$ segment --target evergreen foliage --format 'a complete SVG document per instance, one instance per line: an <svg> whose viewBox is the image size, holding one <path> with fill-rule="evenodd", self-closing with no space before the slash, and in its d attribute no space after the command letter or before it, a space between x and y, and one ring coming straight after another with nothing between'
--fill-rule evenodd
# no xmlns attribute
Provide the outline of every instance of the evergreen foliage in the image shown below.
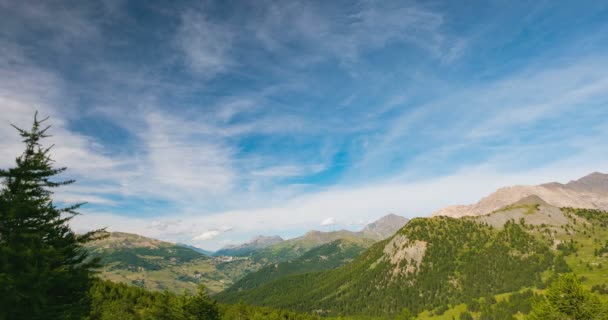
<svg viewBox="0 0 608 320"><path fill-rule="evenodd" d="M592 293L581 285L580 281L574 274L565 274L557 278L548 289L543 299L534 304L532 310L527 319L534 320L582 319L595 319L599 320L608 319L608 305L602 303L598 296Z"/></svg>
<svg viewBox="0 0 608 320"><path fill-rule="evenodd" d="M73 180L57 181L52 179L67 169L54 167L50 154L51 148L44 148L41 144L42 139L48 137L46 133L50 127L41 128L44 120L38 120L36 115L32 128L28 131L15 127L23 139L25 150L16 160L16 166L7 170L0 170L0 176L3 184L0 193L0 319L81 319L88 311L87 293L93 273L92 269L97 265L97 259L89 259L83 245L95 237L93 232L77 236L69 227L67 223L76 214L79 204L61 208L55 205L52 198L54 188L73 183Z"/></svg>
<svg viewBox="0 0 608 320"><path fill-rule="evenodd" d="M229 320L307 320L320 319L316 316L296 313L291 311L246 305L242 303L231 305L219 305L207 295L205 288L201 286L198 293L194 296L180 295L166 291L162 292L155 292L124 284L117 284L99 279L91 289L90 294L93 305L93 309L87 320L125 319L130 320L160 320L164 319L179 320L216 320L220 319Z"/></svg>
<svg viewBox="0 0 608 320"><path fill-rule="evenodd" d="M341 239L320 246L312 249L305 253L300 257L292 261L278 263L269 265L255 272L249 274L224 291L224 293L236 292L255 288L272 281L290 275L325 270L334 269L351 261L358 256L370 246L366 242L360 241L352 241Z"/></svg>

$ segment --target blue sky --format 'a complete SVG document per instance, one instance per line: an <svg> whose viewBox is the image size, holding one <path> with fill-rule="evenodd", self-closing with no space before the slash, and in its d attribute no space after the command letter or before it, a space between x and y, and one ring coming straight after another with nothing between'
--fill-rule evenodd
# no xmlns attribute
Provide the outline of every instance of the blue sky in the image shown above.
<svg viewBox="0 0 608 320"><path fill-rule="evenodd" d="M95 2L0 1L0 167L8 167L20 150L19 139L9 123L27 127L35 109L52 118L56 160L79 182L55 194L60 202L87 201L88 205L72 224L79 230L102 227L188 243L213 249L263 233L292 237L310 229L353 229L390 212L409 217L424 216L446 205L471 202L501 186L571 180L593 171L607 171L608 105L608 6L600 1L466 1L316 1L179 1L174 3L113 0Z"/></svg>

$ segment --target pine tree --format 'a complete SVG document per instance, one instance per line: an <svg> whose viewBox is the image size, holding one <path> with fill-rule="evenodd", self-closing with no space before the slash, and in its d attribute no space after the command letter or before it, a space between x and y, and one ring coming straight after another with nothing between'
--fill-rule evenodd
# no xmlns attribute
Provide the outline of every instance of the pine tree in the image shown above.
<svg viewBox="0 0 608 320"><path fill-rule="evenodd" d="M216 302L211 300L204 285L200 285L197 294L191 298L187 302L184 306L189 320L197 320L201 319L210 320L219 320L220 318Z"/></svg>
<svg viewBox="0 0 608 320"><path fill-rule="evenodd" d="M77 210L81 204L61 208L55 205L52 198L54 188L73 183L73 180L61 181L53 181L54 177L67 169L62 167L58 168L54 167L50 154L51 147L45 149L41 144L41 139L48 137L46 133L50 126L42 129L41 124L48 119L38 120L37 113L30 131L15 127L23 139L25 150L16 160L16 166L7 170L0 170L0 177L2 184L0 191L0 319L81 319L88 311L87 295L94 269L99 261L90 259L82 245L95 237L96 231L77 236L68 225L68 221L77 214Z"/></svg>
<svg viewBox="0 0 608 320"><path fill-rule="evenodd" d="M594 319L603 320L608 319L608 306L604 305L598 297L582 286L574 274L565 274L560 276L551 285L548 289L545 297L534 305L527 319L534 320L541 320L582 319Z"/></svg>

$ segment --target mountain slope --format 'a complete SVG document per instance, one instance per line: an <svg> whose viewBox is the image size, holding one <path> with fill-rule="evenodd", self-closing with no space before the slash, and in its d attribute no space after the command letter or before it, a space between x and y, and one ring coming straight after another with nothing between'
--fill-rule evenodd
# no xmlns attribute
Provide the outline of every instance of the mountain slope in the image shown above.
<svg viewBox="0 0 608 320"><path fill-rule="evenodd" d="M480 222L486 223L495 227L502 227L507 221L511 220L519 222L523 221L526 225L537 226L561 227L569 223L569 220L560 208L551 205L536 195L532 195L524 198L510 205L504 207L491 213L474 217L468 217Z"/></svg>
<svg viewBox="0 0 608 320"><path fill-rule="evenodd" d="M251 289L255 288L272 281L289 275L333 269L352 261L363 252L372 245L375 241L371 239L357 239L353 240L339 239L319 246L308 251L301 256L292 261L283 262L266 266L257 271L247 275L228 288L222 293L228 293Z"/></svg>
<svg viewBox="0 0 608 320"><path fill-rule="evenodd" d="M290 239L251 253L250 257L256 261L260 261L264 263L276 263L295 259L312 249L327 243L341 239L356 241L362 237L359 233L345 230L340 230L338 231L325 232L317 231L310 231L301 237Z"/></svg>
<svg viewBox="0 0 608 320"><path fill-rule="evenodd" d="M87 248L93 257L100 257L103 266L100 270L101 277L112 281L132 284L154 290L168 290L176 292L190 291L195 293L199 284L204 284L213 292L221 291L245 274L260 269L260 265L248 259L238 259L225 262L219 259L212 258L188 248L170 243L133 234L118 232L111 232L107 238L87 244Z"/></svg>
<svg viewBox="0 0 608 320"><path fill-rule="evenodd" d="M357 232L345 230L332 231L326 232L313 230L308 232L303 236L287 240L279 241L271 245L265 246L258 249L248 251L222 250L216 252L216 255L224 254L245 257L249 257L254 260L263 263L277 263L296 259L306 252L319 246L341 239L355 241L362 239L370 239L376 241L385 239L393 234L409 221L407 219L393 214L389 214L364 227L363 230ZM239 247L248 245L244 244Z"/></svg>
<svg viewBox="0 0 608 320"><path fill-rule="evenodd" d="M226 302L244 301L255 304L289 308L294 310L309 311L316 310L327 315L358 314L372 316L395 314L405 307L416 312L478 297L519 290L523 287L541 284L542 272L551 269L558 259L548 244L527 233L519 224L509 222L500 230L472 220L443 217L414 219L390 238L374 245L353 262L334 270L288 276L253 289L232 293L221 293L218 298Z"/></svg>
<svg viewBox="0 0 608 320"><path fill-rule="evenodd" d="M214 255L221 256L246 256L258 250L280 243L284 241L281 237L277 236L270 236L268 237L260 235L247 242L240 245L232 246L228 246L221 249L217 251Z"/></svg>
<svg viewBox="0 0 608 320"><path fill-rule="evenodd" d="M596 172L574 181L564 184L554 182L535 186L516 186L501 188L473 205L457 205L444 208L432 214L432 216L448 216L452 217L475 216L486 214L492 212L526 197L533 195L538 196L551 205L558 207L569 207L608 210L608 174L604 174Z"/></svg>

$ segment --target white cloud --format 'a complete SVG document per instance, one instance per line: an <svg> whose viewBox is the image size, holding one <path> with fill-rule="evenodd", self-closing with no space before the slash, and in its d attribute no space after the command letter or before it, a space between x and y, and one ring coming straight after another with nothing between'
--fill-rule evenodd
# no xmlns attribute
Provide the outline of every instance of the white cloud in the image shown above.
<svg viewBox="0 0 608 320"><path fill-rule="evenodd" d="M489 139L502 138L506 140L513 140L514 132L549 124L567 112L578 110L577 116L591 113L594 109L601 110L602 106L608 102L608 77L603 71L608 63L604 57L583 57L570 64L553 65L546 61L493 81L441 94L438 99L419 105L395 118L384 133L377 135L368 143L358 164L354 175L360 177L365 169L381 167L386 160L395 156L395 146L417 135L424 124L424 136L429 142L427 148L416 157L417 163L408 163L408 167L428 165L429 159L435 159L439 156L446 158L450 155L464 148L471 148ZM531 138L540 138L553 132L544 131ZM531 141L515 141L522 145L531 144ZM572 128L578 128L574 121Z"/></svg>
<svg viewBox="0 0 608 320"><path fill-rule="evenodd" d="M293 177L306 175L313 174L323 171L325 168L325 166L321 164L306 166L308 165L283 165L268 167L261 169L252 171L251 173L253 176L266 177Z"/></svg>
<svg viewBox="0 0 608 320"><path fill-rule="evenodd" d="M445 22L442 14L419 5L407 4L400 2L362 2L352 9L352 13L336 12L328 8L321 9L309 2L275 2L266 4L259 20L253 21L256 38L270 51L285 51L292 55L289 44L296 40L309 46L305 48L307 56L298 60L314 62L324 59L326 55L349 62L357 59L360 54L366 51L380 48L391 42L399 42L408 43L424 50L444 62L449 62L459 57L466 50L466 41L448 34L442 29Z"/></svg>
<svg viewBox="0 0 608 320"><path fill-rule="evenodd" d="M100 36L100 31L96 19L103 15L97 8L93 9L84 3L78 3L67 6L60 6L47 2L28 2L0 1L0 10L3 14L0 31L0 33L10 38L32 30L42 33L44 35L38 39L37 44L48 44L48 48L63 50L67 50L69 46L76 45L82 41L87 41L87 44L91 45L92 41Z"/></svg>
<svg viewBox="0 0 608 320"><path fill-rule="evenodd" d="M233 230L233 227L227 226L224 225L214 229L207 230L197 235L192 238L193 241L206 241L214 239L225 233L227 233ZM191 224L194 221L190 220Z"/></svg>
<svg viewBox="0 0 608 320"><path fill-rule="evenodd" d="M114 179L117 170L128 164L128 161L111 157L105 154L105 149L90 137L69 130L67 116L78 113L69 100L64 98L66 85L61 78L49 71L31 64L26 58L12 59L9 52L19 52L19 46L14 45L15 50L9 50L8 56L0 56L0 167L4 168L14 166L14 160L23 150L23 145L17 131L10 124L26 129L30 128L35 111L39 111L39 119L49 116L49 120L45 123L53 127L48 131L52 136L42 141L46 145L55 145L51 152L57 166L66 166L70 169L63 175L72 178L87 180L81 184L73 185L60 189L55 196L58 201L71 202L83 202L111 205L113 201L105 197L105 193L110 190L116 193L117 189ZM111 181L101 188L82 189L87 183L90 187L98 186L99 181Z"/></svg>
<svg viewBox="0 0 608 320"><path fill-rule="evenodd" d="M220 193L230 190L234 182L236 173L232 167L232 149L216 139L212 139L208 136L193 133L191 128L197 128L195 123L185 123L164 114L151 113L146 117L147 129L141 137L146 142L146 151L154 183L173 188L178 188L174 191L190 194L213 193ZM146 175L151 173L146 171Z"/></svg>
<svg viewBox="0 0 608 320"><path fill-rule="evenodd" d="M177 228L163 232L142 228L140 219L92 213L78 216L73 223L77 228L110 226L112 230L122 230L167 239L175 239L188 233L192 237L206 238L206 245L210 248L218 248L222 246L222 226L236 226L231 242L245 241L254 234L278 234L285 237L301 234L319 226L319 221L325 222L340 221L342 225L359 227L361 221L372 221L391 212L408 217L425 216L447 205L473 203L500 187L519 184L538 184L553 181L566 182L583 176L593 171L606 171L608 164L600 155L608 153L605 146L598 147L597 141L608 138L606 129L604 135L585 142L586 148L570 158L530 170L506 171L502 170L500 161L509 159L497 159L479 166L466 168L449 175L414 181L383 181L358 186L338 187L312 193L304 194L270 207L246 208L203 215L182 213L172 216L188 222ZM327 218L329 212L333 217Z"/></svg>
<svg viewBox="0 0 608 320"><path fill-rule="evenodd" d="M319 224L322 226L328 226L335 225L336 223L336 219L332 217L331 217L324 220Z"/></svg>
<svg viewBox="0 0 608 320"><path fill-rule="evenodd" d="M149 224L148 228L152 228L156 229L160 231L165 231L170 227L174 226L178 226L180 225L182 221L178 219L167 219L163 220L156 220Z"/></svg>
<svg viewBox="0 0 608 320"><path fill-rule="evenodd" d="M218 230L212 230L204 232L203 233L199 235L194 237L192 240L197 241L203 241L210 240L220 235L222 233Z"/></svg>
<svg viewBox="0 0 608 320"><path fill-rule="evenodd" d="M233 34L227 27L217 22L211 20L204 12L192 10L186 10L181 17L181 23L176 35L175 44L185 57L188 65L195 71L209 78L224 70L233 63L229 55L232 44Z"/></svg>

